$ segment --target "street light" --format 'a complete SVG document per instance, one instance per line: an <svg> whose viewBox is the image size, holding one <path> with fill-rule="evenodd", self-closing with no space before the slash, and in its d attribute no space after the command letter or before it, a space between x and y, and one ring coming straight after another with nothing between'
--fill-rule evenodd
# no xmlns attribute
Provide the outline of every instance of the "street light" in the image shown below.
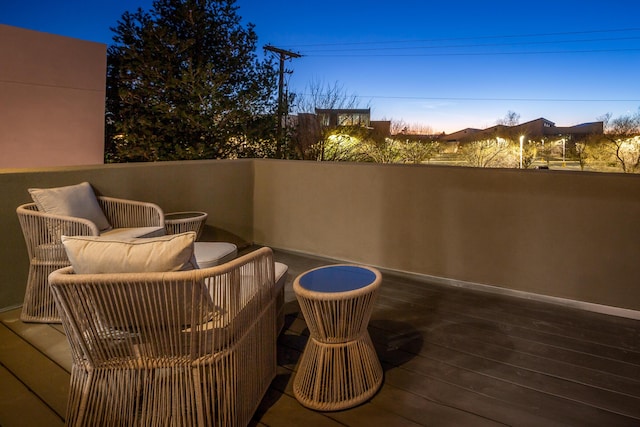
<svg viewBox="0 0 640 427"><path fill-rule="evenodd" d="M562 167L564 167L566 166L565 159L565 138L562 138L562 156L563 158L562 163Z"/></svg>
<svg viewBox="0 0 640 427"><path fill-rule="evenodd" d="M524 135L520 135L519 139L520 145L520 159L519 168L522 169L523 163L523 143Z"/></svg>

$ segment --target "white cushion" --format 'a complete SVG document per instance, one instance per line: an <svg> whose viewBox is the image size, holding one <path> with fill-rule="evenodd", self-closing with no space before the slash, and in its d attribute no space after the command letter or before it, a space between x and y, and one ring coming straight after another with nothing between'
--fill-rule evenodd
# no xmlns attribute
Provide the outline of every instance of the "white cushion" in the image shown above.
<svg viewBox="0 0 640 427"><path fill-rule="evenodd" d="M154 226L150 227L144 227L122 228L113 228L100 233L100 236L111 240L118 239L125 239L149 237L156 237L161 236L165 234L165 228L161 226L157 227Z"/></svg>
<svg viewBox="0 0 640 427"><path fill-rule="evenodd" d="M237 246L231 243L223 242L196 242L194 246L194 252L197 263L200 268L206 268L211 267L225 263L234 258L237 254Z"/></svg>
<svg viewBox="0 0 640 427"><path fill-rule="evenodd" d="M91 186L87 181L76 185L45 189L35 188L27 189L39 210L46 213L81 218L89 220L95 224L99 230L106 230L111 227L100 206Z"/></svg>
<svg viewBox="0 0 640 427"><path fill-rule="evenodd" d="M285 292L284 287L286 282L288 269L287 265L279 262L275 262L275 291L277 296L276 299L276 306L277 318L276 316L277 327L276 331L279 333L282 329L284 325L284 302Z"/></svg>
<svg viewBox="0 0 640 427"><path fill-rule="evenodd" d="M122 273L137 272L162 272L198 269L194 254L195 231L184 233L144 239L114 239L97 236L62 236L62 242L72 267L77 274Z"/></svg>
<svg viewBox="0 0 640 427"><path fill-rule="evenodd" d="M286 274L288 270L288 266L285 264L279 262L275 262L275 272L274 270L275 276L276 288L277 290L283 287L285 283L286 279Z"/></svg>

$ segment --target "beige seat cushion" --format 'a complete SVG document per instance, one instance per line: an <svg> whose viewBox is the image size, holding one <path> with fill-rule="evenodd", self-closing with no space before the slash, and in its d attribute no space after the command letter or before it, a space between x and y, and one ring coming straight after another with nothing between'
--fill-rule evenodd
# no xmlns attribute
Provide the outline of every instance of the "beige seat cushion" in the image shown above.
<svg viewBox="0 0 640 427"><path fill-rule="evenodd" d="M153 226L149 227L118 228L111 229L100 233L100 236L111 240L116 239L122 240L136 238L146 238L163 236L165 233L165 228L162 226Z"/></svg>
<svg viewBox="0 0 640 427"><path fill-rule="evenodd" d="M76 185L53 188L30 188L28 190L33 200L40 211L47 213L86 219L92 221L97 227L101 231L110 229L111 227L98 202L94 192L91 186L87 181Z"/></svg>
<svg viewBox="0 0 640 427"><path fill-rule="evenodd" d="M62 242L70 262L76 274L129 273L146 272L163 272L187 270L198 268L194 255L195 231L146 239L127 238L121 239L98 236L62 236Z"/></svg>
<svg viewBox="0 0 640 427"><path fill-rule="evenodd" d="M276 291L277 291L283 287L285 283L286 279L286 274L288 270L288 266L285 264L279 262L275 262L275 273Z"/></svg>
<svg viewBox="0 0 640 427"><path fill-rule="evenodd" d="M275 281L276 303L277 320L276 329L279 333L284 326L284 309L285 291L284 287L286 283L288 269L287 265L279 262L275 262Z"/></svg>
<svg viewBox="0 0 640 427"><path fill-rule="evenodd" d="M195 242L194 247L195 256L198 266L201 268L206 268L211 267L225 263L236 257L237 253L237 247L235 244L224 242Z"/></svg>

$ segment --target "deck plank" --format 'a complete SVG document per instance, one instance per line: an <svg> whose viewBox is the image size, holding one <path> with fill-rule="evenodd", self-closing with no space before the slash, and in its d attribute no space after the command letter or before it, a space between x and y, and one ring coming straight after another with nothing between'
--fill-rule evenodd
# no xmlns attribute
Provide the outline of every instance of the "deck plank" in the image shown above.
<svg viewBox="0 0 640 427"><path fill-rule="evenodd" d="M445 302L439 301L436 308L429 303L422 303L418 297L412 302L410 295L398 296L396 291L394 295L382 294L380 305L384 309L374 314L373 319L379 318L404 316L405 320L422 333L427 334L439 329L458 327L470 328L486 342L502 341L505 345L510 346L515 342L536 349L538 356L545 356L540 353L548 353L548 357L558 360L569 358L582 366L634 379L640 379L640 353L601 343L585 341L572 337L562 337L552 334L543 333L508 322L502 317L492 313L480 313L476 307L479 303L453 307Z"/></svg>
<svg viewBox="0 0 640 427"><path fill-rule="evenodd" d="M509 369L505 364L494 364L486 368L477 358L470 366L462 367L428 357L418 356L405 363L401 368L412 373L416 382L422 378L426 381L435 380L449 383L469 393L476 393L497 402L508 402L511 409L519 408L530 419L540 415L540 409L544 408L544 417L550 418L544 425L548 425L553 421L565 425L590 425L595 426L610 425L638 425L639 419L618 414L614 411L600 408L574 400L570 395L571 391L558 386L549 391L553 384L546 384L544 390L540 390L540 384L525 376L518 378L517 374L509 376L505 371ZM493 416L501 413L496 407L492 412ZM474 407L471 411L482 411L482 407ZM509 425L514 421L508 421Z"/></svg>
<svg viewBox="0 0 640 427"><path fill-rule="evenodd" d="M69 344L66 337L57 324L23 323L19 318L19 313L16 309L12 316L6 315L2 318L2 324L31 344L68 372L71 372L72 361Z"/></svg>
<svg viewBox="0 0 640 427"><path fill-rule="evenodd" d="M3 366L0 366L0 426L5 427L25 427L40 426L55 427L64 425L63 419L50 407L37 396L16 377Z"/></svg>
<svg viewBox="0 0 640 427"><path fill-rule="evenodd" d="M19 378L27 388L34 391L36 395L50 406L62 419L65 415L68 397L70 374L41 352L1 323L0 324L0 363L15 376Z"/></svg>
<svg viewBox="0 0 640 427"><path fill-rule="evenodd" d="M272 387L267 392L259 408L254 417L254 421L258 418L260 422L271 427L289 427L294 426L317 427L334 427L344 425L320 413L303 409L299 403L292 397L278 391Z"/></svg>
<svg viewBox="0 0 640 427"><path fill-rule="evenodd" d="M484 307L489 307L497 314L507 314L519 316L531 319L535 326L557 331L562 334L572 334L581 333L594 337L595 341L601 343L614 342L633 349L640 349L640 332L637 326L637 320L613 316L531 299L510 297L481 291L462 288L454 288L442 285L427 284L426 289L422 281L411 281L398 276L388 276L387 285L391 286L395 283L401 282L413 292L421 293L427 290L438 291L452 299L456 299L470 305L478 301L482 301Z"/></svg>
<svg viewBox="0 0 640 427"><path fill-rule="evenodd" d="M468 290L463 294L458 291L449 293L445 291L438 293L426 286L401 287L391 278L381 290L380 295L394 298L430 310L436 309L440 313L463 313L470 318L480 321L490 321L516 329L522 334L533 340L539 340L579 351L586 349L591 352L614 358L623 357L629 362L640 364L640 332L629 327L628 319L621 319L610 316L606 322L599 321L581 322L581 326L576 325L579 314L575 312L573 326L563 322L561 314L565 308L556 309L554 313L546 310L543 314L525 315L523 310L517 310L522 306L526 306L527 300L519 301L514 306L512 298L503 297L501 301L497 296L481 292ZM598 331L596 326L607 322L611 327Z"/></svg>

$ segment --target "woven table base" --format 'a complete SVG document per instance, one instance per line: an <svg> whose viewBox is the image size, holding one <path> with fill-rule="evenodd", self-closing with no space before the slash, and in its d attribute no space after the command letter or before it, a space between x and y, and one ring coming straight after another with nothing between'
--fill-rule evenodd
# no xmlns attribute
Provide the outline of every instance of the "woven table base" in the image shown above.
<svg viewBox="0 0 640 427"><path fill-rule="evenodd" d="M373 396L382 384L383 372L367 331L358 339L344 343L334 344L327 344L310 337L300 362L293 386L294 395L301 404L309 408L322 411L335 411L349 408L365 402Z"/></svg>

